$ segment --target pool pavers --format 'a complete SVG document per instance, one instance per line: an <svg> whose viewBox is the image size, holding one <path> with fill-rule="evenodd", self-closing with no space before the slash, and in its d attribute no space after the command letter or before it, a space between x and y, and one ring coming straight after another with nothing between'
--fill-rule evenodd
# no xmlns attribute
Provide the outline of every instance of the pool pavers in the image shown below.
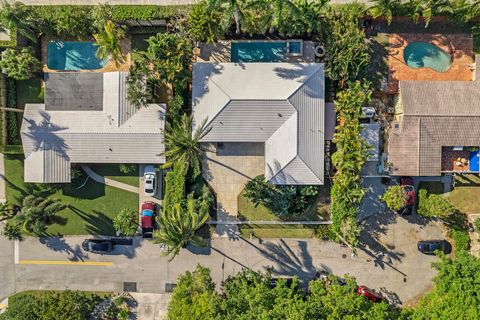
<svg viewBox="0 0 480 320"><path fill-rule="evenodd" d="M473 42L471 35L465 34L400 34L394 33L389 35L389 44L388 63L389 67L388 86L387 92L394 93L398 92L398 80L421 80L444 81L469 81L473 80L474 71ZM412 68L405 64L403 56L405 47L412 42L427 42L436 45L452 56L452 64L448 71L442 73L426 68L417 69Z"/></svg>

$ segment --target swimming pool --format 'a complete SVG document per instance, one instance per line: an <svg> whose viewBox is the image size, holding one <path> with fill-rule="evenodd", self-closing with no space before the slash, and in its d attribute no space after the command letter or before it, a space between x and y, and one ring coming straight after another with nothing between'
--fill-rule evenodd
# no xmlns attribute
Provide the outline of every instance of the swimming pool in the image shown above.
<svg viewBox="0 0 480 320"><path fill-rule="evenodd" d="M94 42L67 42L57 41L48 43L47 60L47 65L49 69L56 70L68 70L72 71L85 70L93 70L102 68L107 64L108 60L97 59L96 55L97 46L95 46Z"/></svg>
<svg viewBox="0 0 480 320"><path fill-rule="evenodd" d="M430 43L422 42L411 42L404 50L404 60L406 64L410 67L415 68L429 68L434 70L438 72L446 72L450 68L452 61L450 55L446 52L438 47Z"/></svg>
<svg viewBox="0 0 480 320"><path fill-rule="evenodd" d="M303 48L303 44L301 40L291 40L287 41L247 41L231 42L231 62L286 62L289 56L297 56L302 55Z"/></svg>

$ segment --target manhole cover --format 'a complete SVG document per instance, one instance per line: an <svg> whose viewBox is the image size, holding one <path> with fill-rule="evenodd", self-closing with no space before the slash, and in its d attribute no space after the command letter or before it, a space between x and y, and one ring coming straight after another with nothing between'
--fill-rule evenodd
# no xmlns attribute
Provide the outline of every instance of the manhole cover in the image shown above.
<svg viewBox="0 0 480 320"><path fill-rule="evenodd" d="M165 292L169 293L172 292L173 292L173 291L176 286L176 284L174 283L166 283L165 286Z"/></svg>
<svg viewBox="0 0 480 320"><path fill-rule="evenodd" d="M137 292L137 283L135 282L124 282L124 289L122 289L126 292Z"/></svg>

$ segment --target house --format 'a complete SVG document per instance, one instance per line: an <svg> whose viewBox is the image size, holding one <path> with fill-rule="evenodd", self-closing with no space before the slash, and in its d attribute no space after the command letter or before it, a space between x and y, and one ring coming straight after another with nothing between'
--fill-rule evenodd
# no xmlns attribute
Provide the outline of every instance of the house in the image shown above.
<svg viewBox="0 0 480 320"><path fill-rule="evenodd" d="M242 142L263 143L264 153L264 173L267 180L274 184L291 185L322 185L324 181L324 150L326 136L331 138L332 132L325 133L326 127L333 131L334 125L325 125L326 121L335 123L335 114L334 109L325 111L324 96L324 65L319 63L223 63L201 62L193 65L193 80L192 99L195 129L204 122L209 131L203 138L202 142L220 144Z"/></svg>
<svg viewBox="0 0 480 320"><path fill-rule="evenodd" d="M457 172L478 172L479 163L480 129L480 83L479 79L480 69L478 65L480 58L477 57L476 81L400 81L399 88L399 98L396 108L397 118L390 126L388 144L388 159L391 174L397 176L439 176L443 174Z"/></svg>
<svg viewBox="0 0 480 320"><path fill-rule="evenodd" d="M24 175L26 182L49 183L67 183L71 181L71 164L108 163L147 163L160 164L165 162L162 130L165 119L165 106L160 104L152 104L139 108L130 103L127 99L126 72L110 72L106 73L92 72L58 72L45 74L45 104L26 104L21 129L21 137L25 154Z"/></svg>

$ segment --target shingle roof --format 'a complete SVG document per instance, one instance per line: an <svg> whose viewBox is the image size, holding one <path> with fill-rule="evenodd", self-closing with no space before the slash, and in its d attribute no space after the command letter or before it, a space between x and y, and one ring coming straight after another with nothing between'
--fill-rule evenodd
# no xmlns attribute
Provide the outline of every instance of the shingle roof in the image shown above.
<svg viewBox="0 0 480 320"><path fill-rule="evenodd" d="M194 127L207 118L207 124L211 129L202 141L209 142L265 142L265 172L267 179L278 184L323 184L325 124L324 91L324 65L312 63L224 63L220 64L206 63L196 63L193 67L193 95Z"/></svg>
<svg viewBox="0 0 480 320"><path fill-rule="evenodd" d="M165 118L165 105L151 104L138 110L129 104L126 98L126 86L125 79L126 73L113 72L103 74L103 85L102 110L98 111L80 110L48 110L44 104L27 104L24 111L21 133L22 141L25 154L25 182L42 182L49 183L70 181L70 163L164 163L163 129ZM71 73L73 78L76 73Z"/></svg>
<svg viewBox="0 0 480 320"><path fill-rule="evenodd" d="M437 176L441 174L441 155L442 147L453 146L480 146L480 81L400 81L400 97L403 108L403 115L400 122L393 123L389 131L388 152L388 158L393 168L393 175L432 176ZM476 57L477 65L480 61L480 58Z"/></svg>

